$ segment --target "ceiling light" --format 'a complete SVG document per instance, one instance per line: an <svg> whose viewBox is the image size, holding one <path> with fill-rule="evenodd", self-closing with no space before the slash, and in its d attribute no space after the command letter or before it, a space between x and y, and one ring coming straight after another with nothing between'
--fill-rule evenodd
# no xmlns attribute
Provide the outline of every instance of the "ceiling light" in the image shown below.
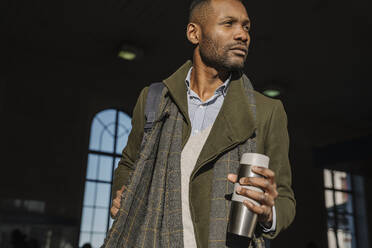
<svg viewBox="0 0 372 248"><path fill-rule="evenodd" d="M264 91L263 94L270 97L276 97L280 95L280 91L278 90L270 89L268 89Z"/></svg>
<svg viewBox="0 0 372 248"><path fill-rule="evenodd" d="M143 53L142 49L127 44L123 44L121 47L119 52L118 53L118 57L122 58L122 59L130 61L137 60L143 57Z"/></svg>
<svg viewBox="0 0 372 248"><path fill-rule="evenodd" d="M120 51L118 55L120 58L131 61L132 59L133 61L136 57L136 54L134 52L128 51Z"/></svg>

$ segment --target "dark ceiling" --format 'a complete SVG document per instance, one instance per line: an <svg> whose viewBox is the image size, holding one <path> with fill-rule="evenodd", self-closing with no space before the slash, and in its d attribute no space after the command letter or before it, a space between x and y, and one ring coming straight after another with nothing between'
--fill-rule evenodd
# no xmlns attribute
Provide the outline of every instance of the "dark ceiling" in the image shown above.
<svg viewBox="0 0 372 248"><path fill-rule="evenodd" d="M185 31L189 1L182 1L84 0L49 1L45 0L21 1L1 1L1 16L4 26L2 33L2 58L6 64L4 74L22 90L26 90L31 86L49 94L51 88L78 90L96 90L101 93L119 94L132 108L141 88L153 81L161 80L169 75L187 59L191 58L192 47L186 42ZM286 1L245 1L253 24L251 48L246 68L246 72L258 90L273 86L281 88L283 92L280 98L284 102L289 118L289 125L293 135L304 137L315 146L350 139L372 133L372 103L370 95L372 91L370 70L371 66L372 18L368 0L341 1L321 0L298 1L288 0ZM128 62L116 57L119 48L122 43L132 44L144 50L144 57L141 61Z"/></svg>

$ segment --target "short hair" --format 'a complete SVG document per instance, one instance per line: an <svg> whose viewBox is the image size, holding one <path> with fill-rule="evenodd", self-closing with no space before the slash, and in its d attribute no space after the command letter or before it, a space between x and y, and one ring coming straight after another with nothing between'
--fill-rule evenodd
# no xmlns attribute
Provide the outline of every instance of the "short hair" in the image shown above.
<svg viewBox="0 0 372 248"><path fill-rule="evenodd" d="M209 5L211 1L212 0L193 0L190 5L189 10L189 22L194 22L199 24L203 24L206 19L207 19L208 13L207 13ZM238 1L242 2L242 0L238 0Z"/></svg>
<svg viewBox="0 0 372 248"><path fill-rule="evenodd" d="M206 8L209 4L211 0L193 0L190 5L189 10L189 22L195 22L200 24L205 20L206 16Z"/></svg>

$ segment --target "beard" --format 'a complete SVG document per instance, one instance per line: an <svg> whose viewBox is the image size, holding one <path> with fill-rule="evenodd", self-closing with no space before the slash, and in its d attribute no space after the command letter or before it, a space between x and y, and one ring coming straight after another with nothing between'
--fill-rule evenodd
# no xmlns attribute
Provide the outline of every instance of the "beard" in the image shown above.
<svg viewBox="0 0 372 248"><path fill-rule="evenodd" d="M236 43L223 46L220 46L217 41L205 35L204 34L203 41L199 43L199 52L202 60L205 64L218 70L231 71L238 71L243 70L247 54L243 57L244 56L238 56L242 58L240 58L236 55L231 54L231 48L239 44Z"/></svg>

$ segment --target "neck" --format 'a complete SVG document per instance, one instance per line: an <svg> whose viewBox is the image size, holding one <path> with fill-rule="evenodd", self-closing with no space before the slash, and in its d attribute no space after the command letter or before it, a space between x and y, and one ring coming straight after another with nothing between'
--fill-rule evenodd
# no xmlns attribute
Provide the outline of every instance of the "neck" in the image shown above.
<svg viewBox="0 0 372 248"><path fill-rule="evenodd" d="M229 76L230 72L218 70L205 64L201 59L199 52L195 48L193 59L193 69L191 73L190 84L190 88L196 93L197 93L201 100L204 101L208 100L214 94L215 90L225 82Z"/></svg>

